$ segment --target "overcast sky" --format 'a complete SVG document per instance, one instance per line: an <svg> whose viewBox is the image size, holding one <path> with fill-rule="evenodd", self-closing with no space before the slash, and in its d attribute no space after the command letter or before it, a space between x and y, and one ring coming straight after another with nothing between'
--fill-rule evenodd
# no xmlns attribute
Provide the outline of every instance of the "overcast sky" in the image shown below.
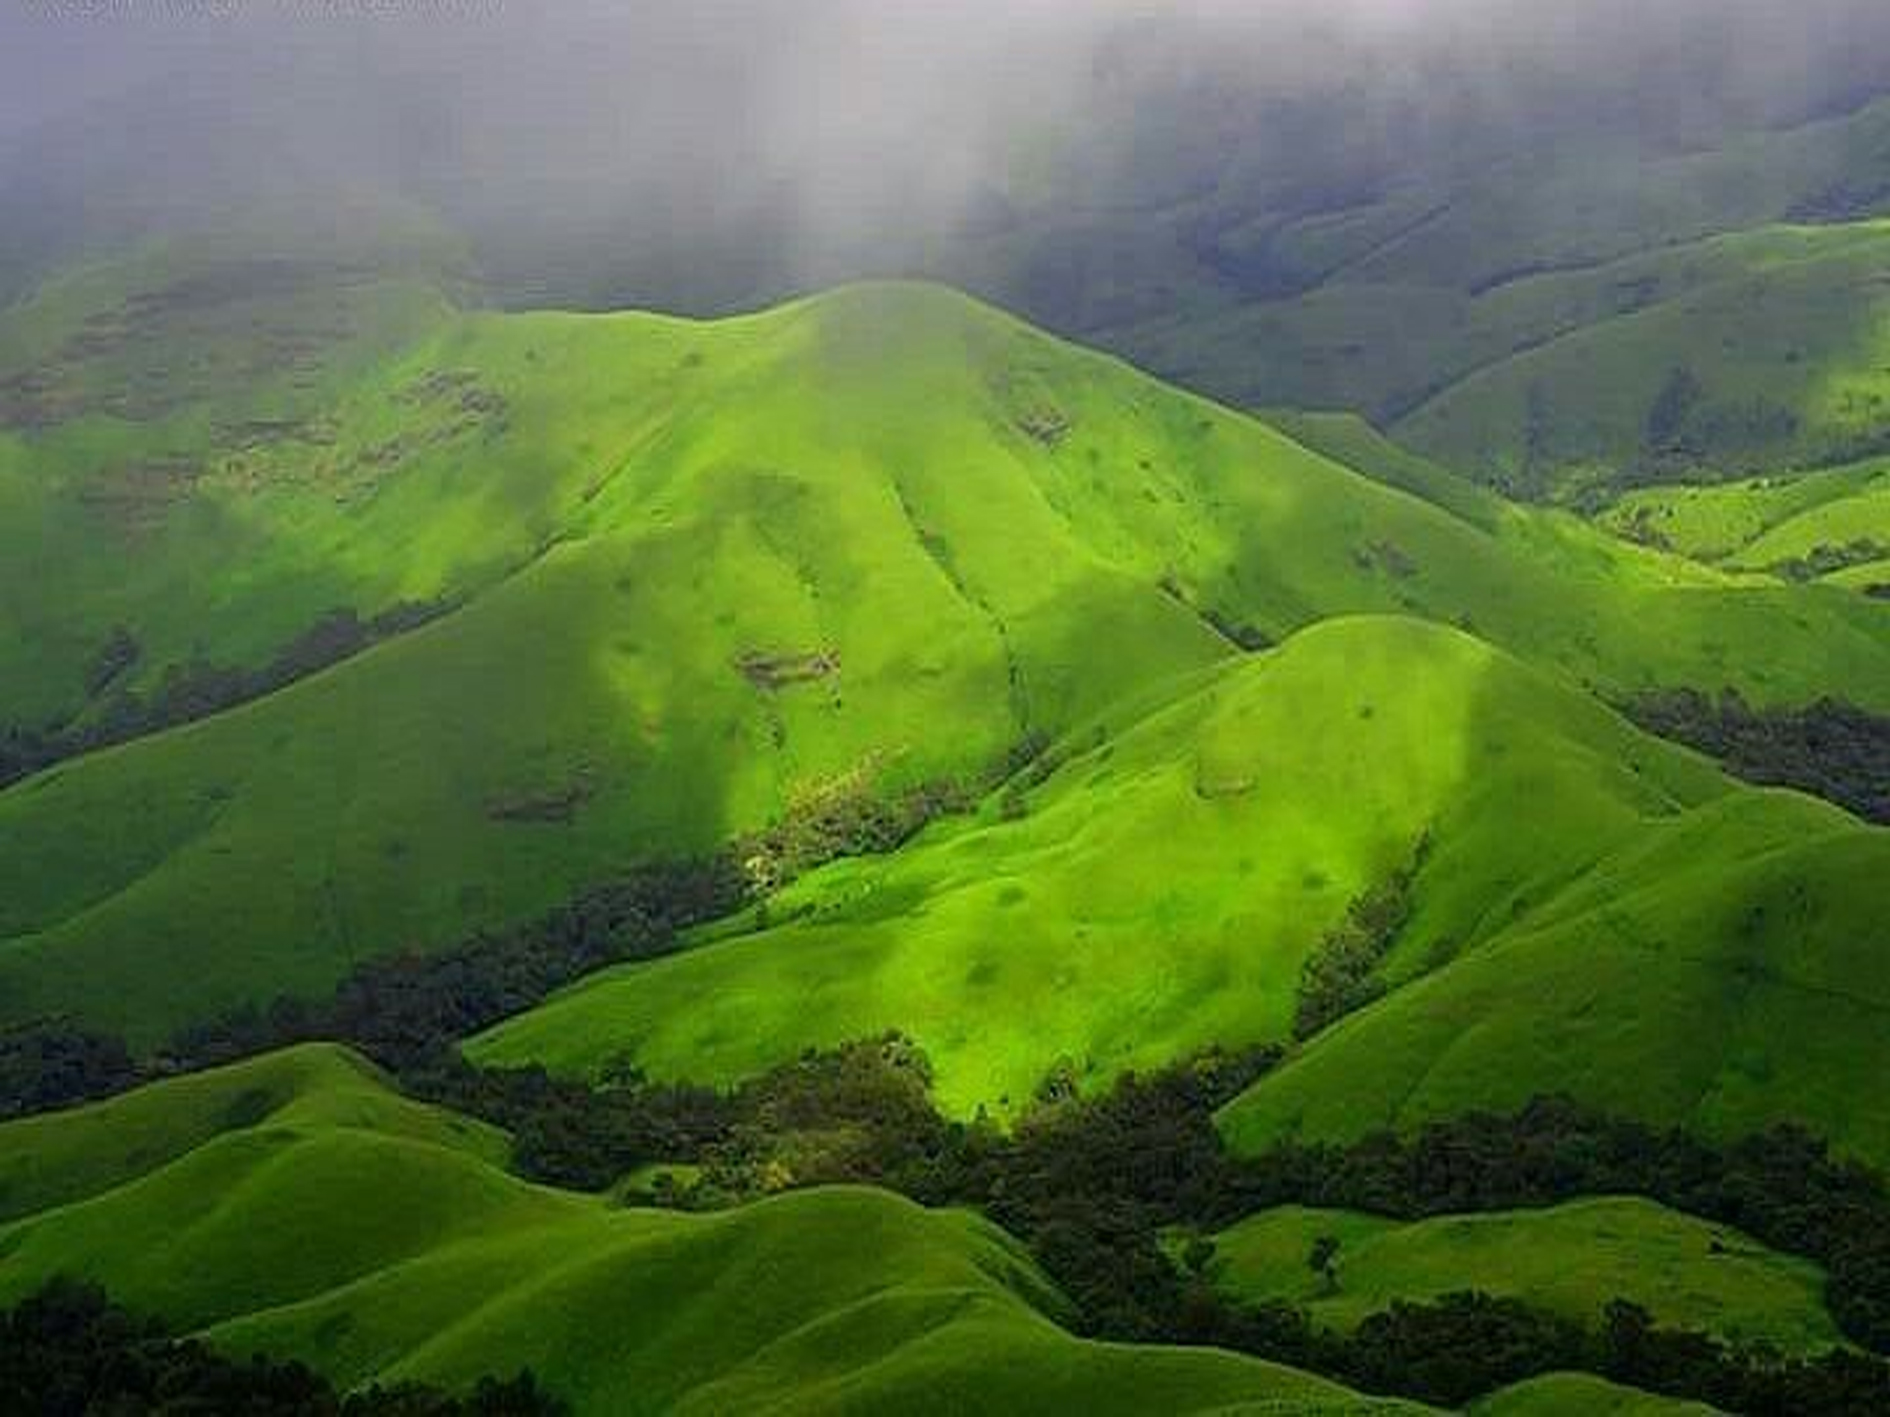
<svg viewBox="0 0 1890 1417"><path fill-rule="evenodd" d="M820 250L894 222L942 228L1053 145L1067 168L1131 157L1158 170L1170 144L1219 140L1217 122L1263 123L1267 100L1317 102L1314 125L1357 128L1360 142L1397 146L1396 162L1416 161L1426 132L1448 153L1465 122L1535 140L1532 124L1630 121L1671 142L1693 122L1789 121L1883 83L1890 64L1890 4L1883 0L875 0L92 0L10 0L0 12L0 146L17 150L16 164L89 211L129 192L240 198L249 188L380 184L483 220L554 221L600 240L620 233L625 209L684 231L750 220L760 204L794 214L780 238ZM1291 162L1302 136L1282 132L1278 161Z"/></svg>

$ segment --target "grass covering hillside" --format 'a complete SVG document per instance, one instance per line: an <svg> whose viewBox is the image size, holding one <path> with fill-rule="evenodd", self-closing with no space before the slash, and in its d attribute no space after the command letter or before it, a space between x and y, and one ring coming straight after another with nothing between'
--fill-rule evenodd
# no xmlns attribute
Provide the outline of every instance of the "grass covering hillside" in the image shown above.
<svg viewBox="0 0 1890 1417"><path fill-rule="evenodd" d="M1871 433L1870 398L1883 395L1870 353L1879 297L1870 269L1880 262L1884 203L1887 104L1883 101L1790 128L1703 133L1672 149L1596 130L1509 150L1503 133L1466 132L1463 143L1490 151L1436 171L1418 163L1331 181L1331 193L1251 185L1258 162L1244 157L1239 124L1179 200L1144 197L1124 210L1068 215L1001 237L962 280L1174 380L1245 407L1343 408L1365 413L1468 471L1537 494L1643 475L1645 418L1674 368L1689 364L1705 387L1692 424L1694 474L1721 475L1778 458L1829 460ZM1061 281L1018 279L1040 240L1079 253ZM1684 320L1700 338L1674 337Z"/></svg>
<svg viewBox="0 0 1890 1417"><path fill-rule="evenodd" d="M502 1163L509 1147L504 1136L487 1126L400 1098L369 1063L337 1046L311 1045L268 1055L245 1065L182 1077L78 1110L6 1123L9 1144L0 1154L0 1219L8 1220L89 1199L179 1159L231 1131L258 1127L351 1128L396 1140L460 1151L483 1162Z"/></svg>
<svg viewBox="0 0 1890 1417"><path fill-rule="evenodd" d="M1777 1121L1801 1121L1847 1150L1879 1163L1890 1154L1890 1124L1864 1077L1879 1067L1887 1000L1880 987L1879 885L1887 839L1826 808L1786 794L1742 792L1702 810L1674 818L1623 844L1492 940L1332 1029L1225 1112L1224 1122L1235 1144L1258 1146L1283 1136L1340 1137L1479 1107L1504 1109L1543 1092L1567 1092L1603 1109L1725 1136Z"/></svg>
<svg viewBox="0 0 1890 1417"><path fill-rule="evenodd" d="M1648 1394L1586 1374L1553 1374L1521 1383L1483 1399L1469 1409L1474 1417L1710 1417L1715 1410L1704 1404Z"/></svg>
<svg viewBox="0 0 1890 1417"><path fill-rule="evenodd" d="M805 1192L710 1216L634 1210L526 1184L499 1168L489 1134L388 1093L362 1062L335 1048L308 1048L149 1088L110 1103L0 1128L12 1219L0 1228L0 1302L13 1302L56 1273L81 1275L231 1352L302 1357L344 1386L408 1377L462 1387L484 1374L527 1367L577 1411L871 1411L895 1399L902 1410L1045 1409L1205 1411L1268 1403L1303 1412L1393 1410L1318 1379L1229 1354L1079 1343L1055 1325L1067 1306L1003 1233L963 1212L932 1212L869 1189ZM26 1198L12 1180L40 1174L53 1184Z"/></svg>
<svg viewBox="0 0 1890 1417"><path fill-rule="evenodd" d="M1886 228L1880 223L1745 232L1583 273L1524 282L1487 298L1492 327L1537 330L1513 352L1488 361L1396 423L1396 435L1432 456L1501 486L1532 493L1567 492L1589 483L1615 488L1662 480L1708 480L1772 467L1840 464L1878 453L1889 388L1882 373ZM1607 298L1619 306L1606 314L1581 308Z"/></svg>
<svg viewBox="0 0 1890 1417"><path fill-rule="evenodd" d="M1398 619L1330 622L1260 659L1216 673L1169 708L1100 721L1047 781L970 822L940 827L892 860L837 864L783 893L750 933L710 932L683 955L599 974L471 1043L472 1057L587 1072L623 1057L661 1076L728 1080L818 1045L898 1027L933 1057L941 1102L956 1112L1016 1110L1053 1069L1090 1083L1207 1047L1288 1039L1304 964L1358 898L1416 864L1407 915L1376 972L1390 996L1322 1033L1227 1112L1233 1138L1254 1144L1292 1132L1331 1137L1561 1090L1624 1115L1696 1123L1720 1135L1794 1118L1875 1159L1890 1155L1890 1119L1869 1081L1886 1063L1874 926L1890 839L1810 799L1734 787L1701 760L1641 735L1581 695L1460 633Z"/></svg>
<svg viewBox="0 0 1890 1417"><path fill-rule="evenodd" d="M1620 535L1729 568L1771 572L1797 579L1820 579L1865 590L1890 578L1890 467L1876 460L1853 466L1789 477L1774 476L1715 486L1669 486L1630 493L1607 511L1601 524Z"/></svg>
<svg viewBox="0 0 1890 1417"><path fill-rule="evenodd" d="M1620 1297L1640 1305L1664 1325L1707 1331L1732 1344L1766 1343L1787 1354L1819 1353L1843 1342L1822 1301L1824 1275L1814 1264L1774 1253L1735 1232L1636 1198L1600 1198L1538 1211L1503 1212L1400 1222L1361 1214L1290 1207L1260 1213L1215 1236L1210 1273L1218 1287L1242 1299L1284 1301L1307 1307L1322 1324L1348 1330L1397 1299L1423 1303L1470 1288L1523 1301L1597 1328L1608 1303ZM1315 1242L1327 1236L1338 1242L1330 1281L1309 1264Z"/></svg>
<svg viewBox="0 0 1890 1417"><path fill-rule="evenodd" d="M156 676L177 623L213 662L238 662L317 606L344 597L365 614L392 598L465 600L454 612L242 709L51 769L0 794L0 1021L71 1012L146 1042L234 1003L325 991L354 961L404 945L431 947L539 911L638 860L712 849L812 802L939 778L977 779L1024 741L1059 737L1114 703L1184 694L1191 677L1332 614L1393 612L1455 623L1614 693L1679 684L1738 688L1757 704L1830 695L1890 706L1890 609L1833 591L1755 585L1600 535L1570 518L1494 507L1487 523L1344 468L1275 433L937 289L871 285L729 322L455 312L433 300L424 333L341 378L319 439L256 453L251 476L191 484L141 528L160 567L125 603L119 555L100 550L83 439L151 437L108 408L12 434L15 495L73 530L35 543L66 563L55 595L25 588L29 617L66 626L65 604L98 603L96 657L115 617L150 654L125 672ZM274 551L207 561L195 524L232 515L254 525ZM27 634L9 672L74 691L60 651Z"/></svg>

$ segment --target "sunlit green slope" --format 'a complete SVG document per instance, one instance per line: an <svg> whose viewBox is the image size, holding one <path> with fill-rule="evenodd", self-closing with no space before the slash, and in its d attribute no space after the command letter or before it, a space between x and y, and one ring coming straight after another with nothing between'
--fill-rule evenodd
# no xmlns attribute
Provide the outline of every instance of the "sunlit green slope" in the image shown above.
<svg viewBox="0 0 1890 1417"><path fill-rule="evenodd" d="M1620 1297L1646 1308L1661 1324L1707 1331L1732 1344L1767 1343L1784 1353L1820 1353L1843 1342L1823 1303L1824 1273L1808 1262L1778 1254L1737 1233L1638 1198L1596 1198L1538 1210L1441 1217L1405 1223L1360 1214L1289 1207L1260 1213L1215 1236L1211 1276L1229 1294L1256 1301L1279 1300L1306 1307L1324 1324L1346 1330L1398 1300L1425 1302L1470 1289L1515 1298L1597 1329L1607 1304ZM1325 1236L1339 1242L1330 1280L1308 1264L1314 1242Z"/></svg>
<svg viewBox="0 0 1890 1417"><path fill-rule="evenodd" d="M1881 1071L1890 1001L1883 988L1882 884L1890 839L1803 799L1743 791L1630 839L1498 937L1335 1027L1226 1111L1224 1124L1237 1144L1258 1146L1280 1136L1349 1137L1382 1125L1403 1125L1476 1107L1512 1108L1537 1093L1565 1092L1608 1110L1723 1136L1793 1119L1880 1165L1890 1154L1890 1119L1868 1077Z"/></svg>
<svg viewBox="0 0 1890 1417"><path fill-rule="evenodd" d="M0 1301L12 1301L60 1272L96 1278L120 1298L234 1351L302 1356L344 1385L412 1377L455 1387L526 1366L579 1413L930 1410L1196 1411L1267 1402L1306 1412L1388 1410L1320 1380L1234 1355L1079 1343L1055 1325L1066 1305L1003 1233L963 1212L928 1212L889 1194L865 1190L811 1191L708 1217L631 1209L529 1185L503 1171L490 1153L492 1135L389 1094L362 1062L339 1050L313 1047L150 1088L99 1107L0 1128L11 1222L0 1226Z"/></svg>
<svg viewBox="0 0 1890 1417"><path fill-rule="evenodd" d="M1464 635L1404 619L1323 624L1253 662L1203 678L1190 695L1143 718L1122 712L1077 739L1074 756L1038 790L993 806L979 822L939 829L891 861L845 864L817 874L769 904L772 929L707 937L688 954L595 976L471 1045L483 1062L539 1061L580 1073L623 1055L661 1075L730 1079L820 1044L900 1027L934 1057L942 1101L957 1112L1018 1107L1055 1067L1096 1082L1203 1047L1287 1038L1302 964L1357 896L1417 861L1412 915L1384 966L1391 997L1327 1031L1232 1109L1228 1124L1242 1141L1300 1129L1324 1136L1562 1089L1628 1114L1696 1122L1721 1133L1793 1117L1875 1156L1890 1155L1890 1111L1870 1081L1887 1063L1879 919L1890 838L1806 798L1734 787L1699 759L1642 736L1583 696Z"/></svg>
<svg viewBox="0 0 1890 1417"><path fill-rule="evenodd" d="M1890 468L1876 459L1858 465L1794 476L1774 476L1714 486L1663 486L1630 493L1607 511L1601 523L1619 535L1733 569L1763 571L1803 580L1818 579L1866 590L1890 580Z"/></svg>
<svg viewBox="0 0 1890 1417"><path fill-rule="evenodd" d="M1837 695L1890 706L1890 609L1838 591L1752 585L1594 533L1568 518L1498 508L1487 525L1337 465L1270 431L936 288L869 285L748 318L701 325L647 317L511 316L450 311L336 397L331 444L267 455L269 468L370 464L373 482L315 512L271 477L182 500L152 534L185 567L138 584L154 620L127 615L136 638L159 643L172 616L232 655L344 583L364 610L391 596L465 595L463 608L294 687L208 721L64 765L0 794L0 1020L71 1011L146 1040L240 1000L325 990L352 960L404 944L435 945L544 907L637 859L708 849L777 818L795 798L845 781L888 789L923 778L978 776L1028 736L1061 734L1114 701L1162 688L1331 614L1392 611L1456 623L1614 691L1660 684L1735 685L1759 703ZM28 498L64 506L62 423L26 436L11 465ZM211 503L268 527L270 555L211 558L187 527ZM123 578L119 546L79 534L46 543L95 589ZM39 623L62 623L65 589L17 595ZM496 421L429 433L433 399ZM60 682L30 643L16 664Z"/></svg>

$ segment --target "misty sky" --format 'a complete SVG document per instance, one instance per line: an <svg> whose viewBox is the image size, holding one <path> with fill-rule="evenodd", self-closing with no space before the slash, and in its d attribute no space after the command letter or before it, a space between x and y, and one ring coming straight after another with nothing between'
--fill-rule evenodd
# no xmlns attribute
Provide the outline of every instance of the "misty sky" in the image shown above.
<svg viewBox="0 0 1890 1417"><path fill-rule="evenodd" d="M537 253L614 242L690 246L727 233L765 233L774 259L823 278L858 265L858 252L950 232L986 203L1034 190L1049 200L1142 202L1236 149L1244 165L1312 181L1339 156L1390 170L1450 158L1496 134L1524 153L1572 126L1601 125L1669 146L1729 122L1791 122L1884 87L1890 65L1890 7L1879 0L1086 0L412 0L91 0L17 0L0 15L0 154L14 154L0 199L93 223L177 222L258 196L368 188L410 198L493 240Z"/></svg>

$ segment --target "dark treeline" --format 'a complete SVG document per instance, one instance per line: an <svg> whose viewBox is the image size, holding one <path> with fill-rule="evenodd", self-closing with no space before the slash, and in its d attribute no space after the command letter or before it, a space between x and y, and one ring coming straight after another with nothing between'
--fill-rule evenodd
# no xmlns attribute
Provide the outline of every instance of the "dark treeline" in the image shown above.
<svg viewBox="0 0 1890 1417"><path fill-rule="evenodd" d="M329 612L257 670L221 665L199 658L170 666L148 695L122 688L122 681L143 659L143 649L127 629L118 626L100 649L84 678L89 698L103 701L96 714L84 721L38 728L17 724L0 726L0 787L73 757L201 719L269 694L352 657L392 637L422 626L452 610L453 602L401 602L366 620L351 608Z"/></svg>
<svg viewBox="0 0 1890 1417"><path fill-rule="evenodd" d="M793 804L778 822L699 859L650 862L576 894L568 903L513 927L478 932L453 947L434 951L401 951L358 962L326 1000L280 997L263 1006L246 1005L181 1031L148 1060L135 1063L122 1040L64 1018L0 1030L0 1119L49 1111L109 1096L162 1077L218 1066L296 1043L327 1039L351 1044L396 1073L462 1089L452 1065L458 1041L545 1000L555 989L610 965L655 958L674 949L687 928L732 915L764 893L834 859L894 851L937 818L970 809L987 786L1010 777L1032 778L1046 754L1034 737L1008 752L979 782L925 781L886 794L864 773Z"/></svg>
<svg viewBox="0 0 1890 1417"><path fill-rule="evenodd" d="M101 1289L77 1282L57 1280L0 1316L0 1411L54 1417L152 1413L293 1414L297 1417L557 1417L566 1407L541 1391L529 1371L508 1380L484 1379L463 1398L410 1382L339 1395L327 1380L302 1364L257 1357L239 1363L193 1340L179 1340L157 1321L132 1314L108 1301Z"/></svg>
<svg viewBox="0 0 1890 1417"><path fill-rule="evenodd" d="M1717 1149L1678 1129L1659 1129L1590 1111L1566 1099L1538 1099L1514 1115L1475 1114L1430 1125L1408 1139L1381 1132L1348 1147L1286 1145L1233 1167L1219 1214L1226 1217L1281 1202L1350 1208L1409 1219L1438 1214L1545 1206L1589 1194L1635 1194L1744 1231L1770 1247L1817 1260L1828 1272L1827 1302L1837 1323L1856 1343L1890 1353L1890 1196L1880 1175L1833 1156L1826 1145L1798 1127L1782 1126Z"/></svg>
<svg viewBox="0 0 1890 1417"><path fill-rule="evenodd" d="M1282 1147L1252 1159L1226 1152L1213 1113L1277 1062L1276 1050L1210 1054L1149 1077L1129 1077L1093 1099L1054 1087L1008 1136L985 1124L948 1124L932 1110L924 1056L897 1038L803 1060L738 1093L727 1131L702 1157L708 1202L720 1204L784 1185L851 1180L890 1186L929 1204L973 1204L1022 1239L1076 1306L1082 1331L1110 1339L1213 1344L1324 1372L1364 1388L1454 1405L1535 1374L1568 1369L1592 1370L1641 1389L1706 1400L1729 1411L1777 1415L1890 1410L1890 1364L1841 1352L1806 1361L1734 1349L1703 1334L1660 1327L1630 1302L1616 1303L1596 1331L1512 1301L1462 1293L1428 1304L1396 1304L1346 1336L1319 1330L1301 1310L1230 1302L1204 1277L1211 1252L1200 1239L1177 1267L1163 1238L1181 1229L1201 1237L1255 1211L1282 1204L1351 1207L1399 1217L1540 1206L1591 1194L1634 1193L1743 1229L1781 1250L1815 1257L1828 1267L1831 1311L1852 1338L1878 1350L1890 1349L1890 1199L1877 1176L1836 1160L1806 1133L1786 1127L1719 1151L1683 1134L1600 1116L1563 1099L1545 1099L1511 1116L1479 1115L1428 1127L1406 1140L1379 1134L1349 1147Z"/></svg>
<svg viewBox="0 0 1890 1417"><path fill-rule="evenodd" d="M149 1073L135 1061L122 1038L56 1022L31 1025L0 1032L0 1120L40 1113L121 1093L149 1079Z"/></svg>
<svg viewBox="0 0 1890 1417"><path fill-rule="evenodd" d="M1890 719L1830 698L1796 710L1756 710L1731 690L1715 699L1691 689L1644 696L1624 706L1629 717L1645 730L1685 744L1720 760L1732 773L1754 784L1789 787L1821 796L1872 822L1890 825Z"/></svg>
<svg viewBox="0 0 1890 1417"><path fill-rule="evenodd" d="M312 1002L283 997L264 1008L246 1007L178 1034L162 1052L158 1066L165 1072L191 1071L244 1058L297 1042L322 1039L346 1042L398 1073L426 1066L453 1050L457 1041L544 1000L554 989L611 964L655 958L675 948L681 930L728 914L747 900L747 883L729 853L698 860L651 864L581 893L569 903L508 930L480 932L454 948L431 953L403 952L358 963L327 1000Z"/></svg>
<svg viewBox="0 0 1890 1417"><path fill-rule="evenodd" d="M107 1097L160 1078L222 1065L298 1043L325 1040L349 1043L400 1076L438 1076L460 1039L539 1002L558 987L609 964L655 957L673 948L683 928L727 914L746 898L745 879L727 854L696 861L649 865L582 893L568 904L509 930L479 933L454 949L428 954L405 952L360 962L325 1001L279 998L266 1007L247 1006L179 1033L149 1061L135 1061L122 1039L64 1020L49 1020L0 1032L0 1119L40 1113Z"/></svg>

